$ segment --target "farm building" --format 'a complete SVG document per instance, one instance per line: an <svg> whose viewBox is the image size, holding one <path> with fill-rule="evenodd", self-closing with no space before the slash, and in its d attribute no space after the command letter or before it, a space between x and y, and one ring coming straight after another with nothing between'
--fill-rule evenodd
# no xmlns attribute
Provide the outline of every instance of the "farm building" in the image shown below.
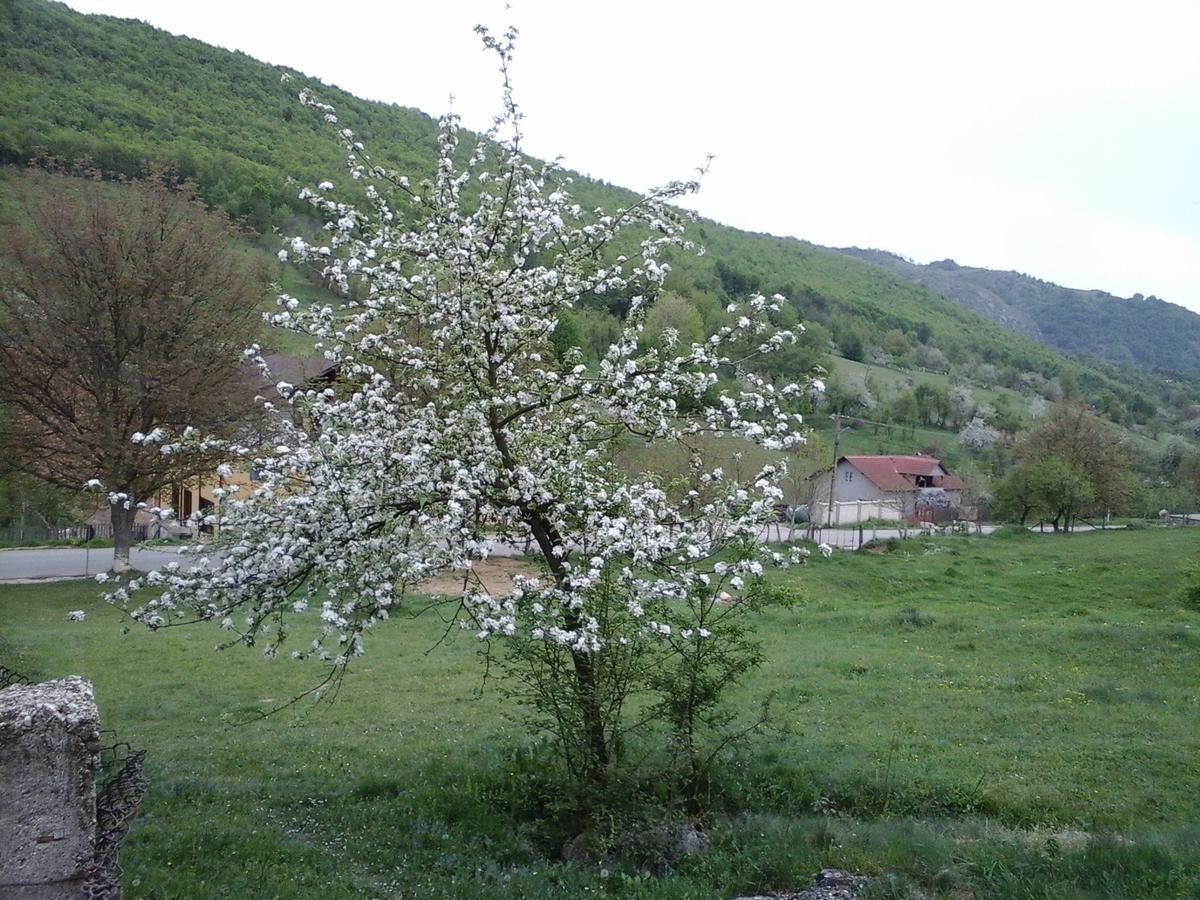
<svg viewBox="0 0 1200 900"><path fill-rule="evenodd" d="M811 475L810 482L814 522L829 522L830 518L827 505L832 487L836 523L860 521L869 518L914 518L922 504L935 504L943 508L956 508L960 506L963 482L947 470L937 458L917 454L912 456L841 456L833 473L827 468Z"/></svg>

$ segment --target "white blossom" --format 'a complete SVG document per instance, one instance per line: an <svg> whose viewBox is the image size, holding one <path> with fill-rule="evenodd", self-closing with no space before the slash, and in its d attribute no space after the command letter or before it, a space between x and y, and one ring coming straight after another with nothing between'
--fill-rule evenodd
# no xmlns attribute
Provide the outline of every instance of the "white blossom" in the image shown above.
<svg viewBox="0 0 1200 900"><path fill-rule="evenodd" d="M641 331L645 315L668 272L666 253L690 251L680 200L698 188L696 180L669 183L609 214L585 211L571 196L568 177L556 163L535 163L521 151L520 116L506 94L506 111L468 154L459 153L460 130L453 115L442 119L434 177L424 184L377 166L352 131L338 132L352 176L365 184L363 209L337 199L328 180L300 193L328 222L321 245L296 236L279 257L314 265L347 300L342 306L305 304L284 295L270 323L309 337L338 372L339 388L316 391L279 380L268 414L269 432L261 441L225 444L230 457L254 464L254 488L221 497L222 553L197 566L168 566L130 615L152 627L199 616L276 650L292 629L308 631L295 655L342 667L366 649L364 636L434 576L454 577L462 625L483 640L533 639L586 657L613 643L712 639L718 628L708 617L718 599L734 603L767 563L788 562L758 545L788 477L783 452L804 441L803 422L790 403L801 387L768 383L747 368L748 360L780 350L795 334L772 332L768 316L779 303L757 295L731 307L735 322L693 346L647 347ZM695 492L677 499L652 472L630 475L613 463L614 449L629 439L680 445L699 435L754 443L772 459L757 471L697 467ZM555 348L558 321L587 296L619 293L634 299L613 343L590 368L577 348ZM536 545L549 575L518 580L507 597L484 590L475 570L497 542L518 546ZM334 109L302 90L300 100L335 123ZM600 615L600 597L619 596L619 616ZM633 239L627 256L605 255L622 235ZM108 599L127 607L134 591L118 590ZM177 444L206 440L192 433Z"/></svg>

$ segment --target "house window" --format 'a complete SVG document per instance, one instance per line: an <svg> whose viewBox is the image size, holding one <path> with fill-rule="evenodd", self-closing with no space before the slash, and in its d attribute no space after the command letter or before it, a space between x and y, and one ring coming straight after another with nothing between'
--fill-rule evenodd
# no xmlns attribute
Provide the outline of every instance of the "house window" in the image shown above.
<svg viewBox="0 0 1200 900"><path fill-rule="evenodd" d="M848 483L853 482L853 472L849 470L844 472L844 481Z"/></svg>

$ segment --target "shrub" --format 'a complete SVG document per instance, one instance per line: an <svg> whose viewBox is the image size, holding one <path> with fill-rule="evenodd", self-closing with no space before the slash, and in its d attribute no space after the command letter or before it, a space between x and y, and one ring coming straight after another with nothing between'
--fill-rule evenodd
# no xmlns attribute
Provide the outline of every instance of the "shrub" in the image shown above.
<svg viewBox="0 0 1200 900"><path fill-rule="evenodd" d="M909 607L901 610L896 614L895 621L900 627L917 628L929 626L934 623L934 618L930 615L914 608Z"/></svg>
<svg viewBox="0 0 1200 900"><path fill-rule="evenodd" d="M1184 606L1192 610L1200 612L1200 558L1196 558L1189 566L1185 572L1181 592L1181 600Z"/></svg>

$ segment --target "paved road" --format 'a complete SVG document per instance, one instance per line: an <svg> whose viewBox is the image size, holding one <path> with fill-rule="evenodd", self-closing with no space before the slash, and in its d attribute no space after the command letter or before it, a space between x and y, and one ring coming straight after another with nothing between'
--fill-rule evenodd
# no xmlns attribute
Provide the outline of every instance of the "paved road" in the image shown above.
<svg viewBox="0 0 1200 900"><path fill-rule="evenodd" d="M55 548L45 548L0 550L0 584L58 580L91 576L111 570L114 554L112 548ZM170 562L177 562L186 568L191 566L192 556L171 550L131 550L131 565L139 571L158 570ZM505 557L520 555L524 548L498 543L492 545L492 555Z"/></svg>
<svg viewBox="0 0 1200 900"><path fill-rule="evenodd" d="M108 571L112 566L113 552L111 548L82 549L78 548L45 548L35 549L0 550L0 583L73 578ZM133 549L130 560L134 568L144 571L157 569L173 561L187 565L189 557L170 550L145 550ZM840 549L857 549L859 536L857 528L818 529L814 539ZM777 527L773 525L762 535L766 541L801 539L805 536L805 526L796 526L790 533L787 524ZM904 537L899 529L866 527L864 531L863 540L885 540ZM493 556L519 556L526 548L495 542L492 548ZM904 533L910 537L919 536L920 529L910 528ZM996 526L984 525L981 530L983 534L990 534ZM1078 525L1076 531L1090 531L1092 526ZM1037 532L1036 526L1030 529Z"/></svg>
<svg viewBox="0 0 1200 900"><path fill-rule="evenodd" d="M112 548L43 548L29 549L0 550L0 582L81 577L107 571L111 568L114 554ZM133 549L131 553L131 563L135 568L146 571L160 568L169 562L187 559L173 551Z"/></svg>

